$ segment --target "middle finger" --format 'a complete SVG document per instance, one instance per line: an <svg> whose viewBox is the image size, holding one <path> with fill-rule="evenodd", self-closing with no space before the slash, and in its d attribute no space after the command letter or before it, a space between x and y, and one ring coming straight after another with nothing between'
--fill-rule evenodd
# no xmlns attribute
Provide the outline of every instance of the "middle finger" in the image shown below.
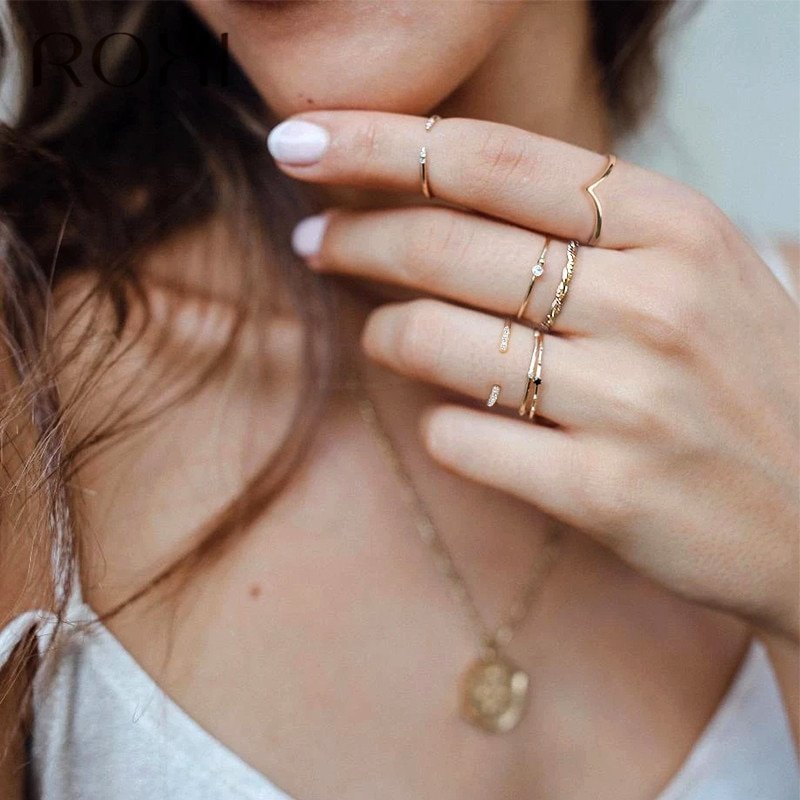
<svg viewBox="0 0 800 800"><path fill-rule="evenodd" d="M295 247L314 270L344 274L404 286L514 318L530 286L531 274L546 239L541 235L515 226L452 209L411 207L403 209L355 212L338 209L300 223L294 235ZM584 334L604 332L617 316L609 312L614 306L617 286L623 285L634 258L631 254L583 246L578 250L573 282L554 327L558 332ZM537 277L522 318L532 323L541 322L551 306L566 260L566 242L551 240L545 255L542 274Z"/></svg>

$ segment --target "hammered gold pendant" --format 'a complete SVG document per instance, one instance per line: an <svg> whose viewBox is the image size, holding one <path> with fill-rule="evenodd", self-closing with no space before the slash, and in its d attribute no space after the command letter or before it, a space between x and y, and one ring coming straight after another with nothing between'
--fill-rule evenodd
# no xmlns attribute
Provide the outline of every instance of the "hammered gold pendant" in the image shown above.
<svg viewBox="0 0 800 800"><path fill-rule="evenodd" d="M504 658L494 655L476 660L468 668L463 676L461 712L465 719L484 730L494 733L504 733L510 731L518 724L528 705L529 678L526 673Z"/></svg>

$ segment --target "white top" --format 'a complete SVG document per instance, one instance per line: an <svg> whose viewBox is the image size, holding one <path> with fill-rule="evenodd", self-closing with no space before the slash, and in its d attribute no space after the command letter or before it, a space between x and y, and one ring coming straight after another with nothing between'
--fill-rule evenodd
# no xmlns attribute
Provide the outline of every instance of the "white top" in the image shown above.
<svg viewBox="0 0 800 800"><path fill-rule="evenodd" d="M36 625L42 654L56 634L55 647L35 679L33 703L32 776L37 800L294 800L207 732L161 690L85 603L75 601L68 622L57 629L52 615L34 611L21 615L0 632L0 668L22 637ZM656 800L799 800L800 772L786 713L773 670L762 645L754 640L728 692L677 774ZM796 296L778 254L764 246L761 254L790 293Z"/></svg>
<svg viewBox="0 0 800 800"><path fill-rule="evenodd" d="M46 660L35 682L32 745L34 791L41 800L294 800L202 728L166 695L85 604L78 604L56 634L54 657ZM656 800L798 800L800 773L786 714L771 665L761 644L753 642L727 694L676 776ZM0 666L26 631L37 624L40 649L44 652L56 629L52 615L29 611L0 632Z"/></svg>

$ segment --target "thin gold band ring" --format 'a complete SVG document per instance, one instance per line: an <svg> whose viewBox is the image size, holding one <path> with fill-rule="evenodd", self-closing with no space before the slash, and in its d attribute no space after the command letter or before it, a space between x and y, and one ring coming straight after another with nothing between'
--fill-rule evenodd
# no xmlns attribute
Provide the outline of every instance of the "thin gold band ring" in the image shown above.
<svg viewBox="0 0 800 800"><path fill-rule="evenodd" d="M533 292L536 279L543 274L547 254L550 243L550 239L546 238L544 244L536 262L532 265L527 291L517 311L516 316L517 319L521 318L526 309Z"/></svg>
<svg viewBox="0 0 800 800"><path fill-rule="evenodd" d="M521 319L526 309L532 295L537 278L543 274L547 254L550 243L550 239L546 238L543 246L536 261L531 268L528 286L526 293L515 315L515 319ZM511 333L511 317L506 317L503 322L503 327L501 333L499 348L501 353L507 352Z"/></svg>
<svg viewBox="0 0 800 800"><path fill-rule="evenodd" d="M609 155L607 164L601 175L593 182L584 188L588 194L594 206L595 218L594 228L592 234L586 244L589 245L595 244L599 239L601 234L603 217L602 206L599 198L594 192L600 185L611 173L616 163L616 157L613 155Z"/></svg>
<svg viewBox="0 0 800 800"><path fill-rule="evenodd" d="M518 410L519 416L526 416L530 421L535 417L541 384L544 335L540 330L534 330L534 343L530 362L526 377L525 393Z"/></svg>

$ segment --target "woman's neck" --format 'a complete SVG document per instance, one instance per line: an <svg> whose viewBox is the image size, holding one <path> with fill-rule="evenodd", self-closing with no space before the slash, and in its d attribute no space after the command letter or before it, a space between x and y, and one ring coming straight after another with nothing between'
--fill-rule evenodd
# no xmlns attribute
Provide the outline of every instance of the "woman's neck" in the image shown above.
<svg viewBox="0 0 800 800"><path fill-rule="evenodd" d="M610 147L610 122L600 83L600 71L593 55L592 28L588 3L564 2L526 2L518 18L478 70L435 110L443 116L463 116L504 123L602 152Z"/></svg>

